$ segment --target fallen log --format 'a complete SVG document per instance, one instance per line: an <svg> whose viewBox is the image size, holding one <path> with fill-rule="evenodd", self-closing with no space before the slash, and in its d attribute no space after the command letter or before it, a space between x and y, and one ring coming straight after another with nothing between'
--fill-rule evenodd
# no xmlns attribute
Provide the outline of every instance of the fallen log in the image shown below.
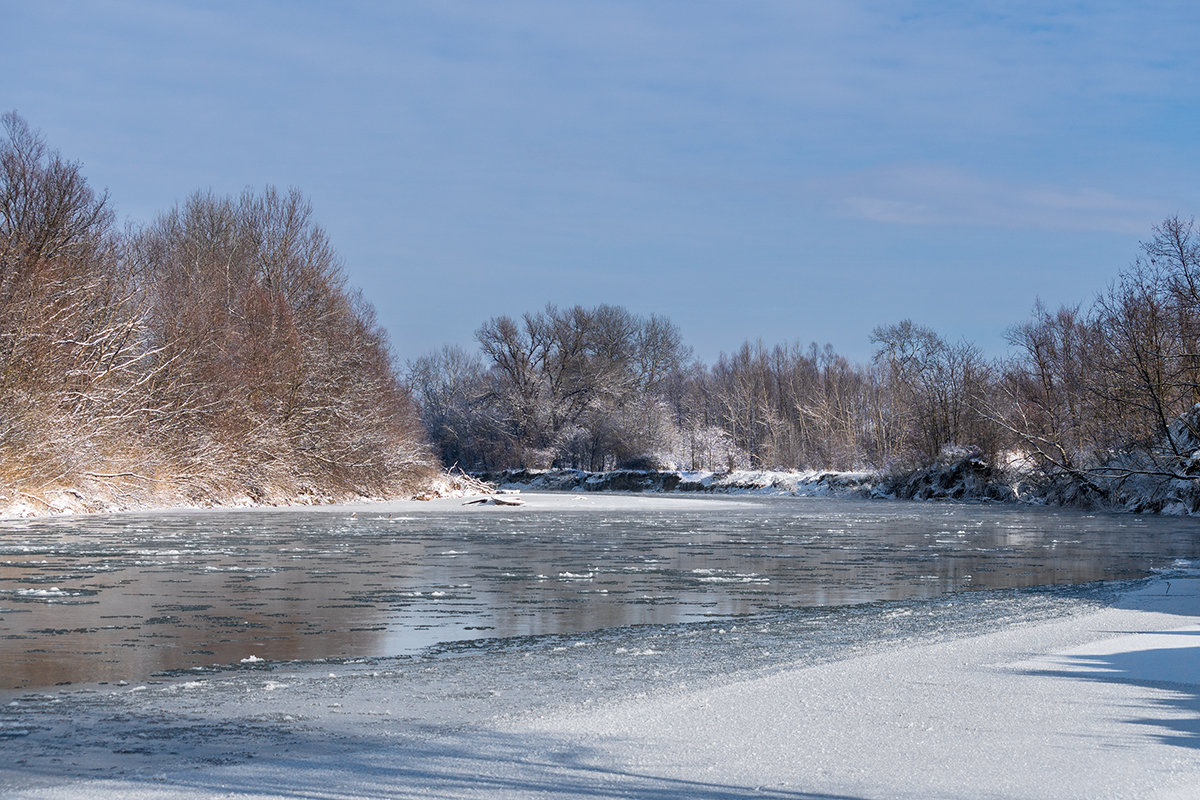
<svg viewBox="0 0 1200 800"><path fill-rule="evenodd" d="M520 506L525 505L525 501L521 498L510 495L505 496L497 495L481 497L466 500L462 505L490 504L504 506Z"/></svg>

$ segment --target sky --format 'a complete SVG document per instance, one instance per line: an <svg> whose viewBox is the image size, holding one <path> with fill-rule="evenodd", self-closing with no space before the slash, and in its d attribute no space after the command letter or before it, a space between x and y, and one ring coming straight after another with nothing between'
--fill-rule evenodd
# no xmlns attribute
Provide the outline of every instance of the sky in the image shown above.
<svg viewBox="0 0 1200 800"><path fill-rule="evenodd" d="M1200 214L1200 5L1172 2L837 2L670 0L556 0L356 2L1 1L0 111L15 110L111 198L122 220L142 225L201 189L227 195L268 185L301 188L341 257L350 280L374 304L402 363L449 343L474 348L473 333L487 318L558 306L611 304L670 317L706 363L750 340L830 344L856 362L871 357L871 329L907 318L1001 356L1007 329L1026 318L1038 297L1051 306L1087 302L1136 257L1139 245L1166 216Z"/></svg>

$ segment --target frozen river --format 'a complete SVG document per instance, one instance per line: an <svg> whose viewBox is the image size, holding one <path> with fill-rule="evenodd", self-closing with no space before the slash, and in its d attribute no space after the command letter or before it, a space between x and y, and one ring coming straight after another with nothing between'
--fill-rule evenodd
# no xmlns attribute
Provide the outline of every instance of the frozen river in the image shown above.
<svg viewBox="0 0 1200 800"><path fill-rule="evenodd" d="M1196 520L1095 514L1027 507L775 497L748 498L531 494L523 508L464 506L455 500L315 509L173 512L0 522L0 688L28 688L71 682L139 680L157 671L282 660L406 655L464 640L486 640L689 623L723 625L748 620L776 620L877 601L908 602L970 590L1070 584L1138 577L1178 559L1200 558L1200 528Z"/></svg>

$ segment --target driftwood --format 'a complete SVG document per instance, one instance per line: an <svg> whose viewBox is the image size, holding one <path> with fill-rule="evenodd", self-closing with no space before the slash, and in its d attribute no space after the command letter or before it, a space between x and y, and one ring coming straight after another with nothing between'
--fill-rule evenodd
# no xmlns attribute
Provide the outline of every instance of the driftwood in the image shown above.
<svg viewBox="0 0 1200 800"><path fill-rule="evenodd" d="M519 490L503 490L496 493L470 499L464 502L463 505L475 505L490 504L502 506L520 506L525 505L525 501L519 497Z"/></svg>

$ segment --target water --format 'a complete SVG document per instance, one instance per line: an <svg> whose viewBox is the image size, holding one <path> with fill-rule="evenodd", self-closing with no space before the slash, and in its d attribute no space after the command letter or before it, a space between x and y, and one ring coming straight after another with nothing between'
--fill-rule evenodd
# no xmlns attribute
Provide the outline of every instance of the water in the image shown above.
<svg viewBox="0 0 1200 800"><path fill-rule="evenodd" d="M160 670L277 660L406 655L451 641L536 636L693 622L758 619L804 609L885 601L903 603L957 592L1140 577L1156 567L1200 556L1200 529L1195 521L1002 506L876 502L810 498L704 498L531 495L525 508L461 507L454 501L346 510L157 513L0 523L0 688L26 688L67 682L137 680Z"/></svg>

